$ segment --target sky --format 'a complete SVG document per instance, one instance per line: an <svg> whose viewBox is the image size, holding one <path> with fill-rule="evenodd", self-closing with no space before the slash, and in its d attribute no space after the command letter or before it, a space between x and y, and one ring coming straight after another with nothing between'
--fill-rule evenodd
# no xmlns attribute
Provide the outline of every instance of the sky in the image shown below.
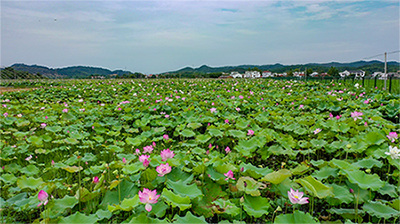
<svg viewBox="0 0 400 224"><path fill-rule="evenodd" d="M342 0L284 1L162 1L73 1L69 0L63 1L1 0L1 66L9 66L15 63L35 64L55 68L80 65L102 67L112 70L120 69L151 74L173 71L187 66L196 67L207 65L212 67L238 65L260 65L280 63L286 65L310 63L341 62L351 62L361 60L384 60L384 56L370 57L375 55L399 50L400 0L380 0L368 1L358 0L346 1ZM399 61L399 53L387 55L389 61Z"/></svg>

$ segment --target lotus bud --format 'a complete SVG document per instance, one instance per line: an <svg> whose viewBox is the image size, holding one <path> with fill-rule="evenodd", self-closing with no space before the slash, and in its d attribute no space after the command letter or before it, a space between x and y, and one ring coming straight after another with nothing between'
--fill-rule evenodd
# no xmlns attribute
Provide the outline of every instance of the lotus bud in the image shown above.
<svg viewBox="0 0 400 224"><path fill-rule="evenodd" d="M350 187L349 191L352 195L354 192L355 191L351 188Z"/></svg>
<svg viewBox="0 0 400 224"><path fill-rule="evenodd" d="M240 199L240 203L244 203L244 198L242 196Z"/></svg>

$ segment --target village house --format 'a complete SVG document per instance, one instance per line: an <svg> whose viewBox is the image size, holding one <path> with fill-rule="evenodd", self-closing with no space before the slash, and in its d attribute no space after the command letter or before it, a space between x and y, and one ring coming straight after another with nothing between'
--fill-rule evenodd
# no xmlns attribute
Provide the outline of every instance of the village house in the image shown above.
<svg viewBox="0 0 400 224"><path fill-rule="evenodd" d="M269 77L273 77L273 74L269 71L263 71L262 74L263 79L264 78Z"/></svg>

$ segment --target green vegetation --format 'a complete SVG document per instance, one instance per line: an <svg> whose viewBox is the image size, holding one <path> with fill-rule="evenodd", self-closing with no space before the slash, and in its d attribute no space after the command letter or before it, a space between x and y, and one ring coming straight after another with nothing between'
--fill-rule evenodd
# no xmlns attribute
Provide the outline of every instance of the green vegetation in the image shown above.
<svg viewBox="0 0 400 224"><path fill-rule="evenodd" d="M400 127L400 96L380 89L367 88L351 83L288 80L256 79L223 80L219 79L159 79L109 80L38 80L30 85L43 87L30 91L5 93L1 95L0 120L0 219L2 223L309 223L329 222L338 223L398 223L400 215L399 199L400 189L400 150L398 152Z"/></svg>

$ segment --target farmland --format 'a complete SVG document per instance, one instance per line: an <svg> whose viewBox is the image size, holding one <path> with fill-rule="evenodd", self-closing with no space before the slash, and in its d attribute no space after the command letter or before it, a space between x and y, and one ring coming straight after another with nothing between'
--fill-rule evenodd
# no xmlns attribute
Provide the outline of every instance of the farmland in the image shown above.
<svg viewBox="0 0 400 224"><path fill-rule="evenodd" d="M256 79L252 80L187 80L169 79L165 80L100 80L41 81L28 84L35 90L2 93L0 154L1 164L0 174L1 192L1 222L42 223L145 223L149 222L196 223L266 223L369 222L399 222L400 200L399 118L400 98L381 89L365 88L359 85L331 82Z"/></svg>

